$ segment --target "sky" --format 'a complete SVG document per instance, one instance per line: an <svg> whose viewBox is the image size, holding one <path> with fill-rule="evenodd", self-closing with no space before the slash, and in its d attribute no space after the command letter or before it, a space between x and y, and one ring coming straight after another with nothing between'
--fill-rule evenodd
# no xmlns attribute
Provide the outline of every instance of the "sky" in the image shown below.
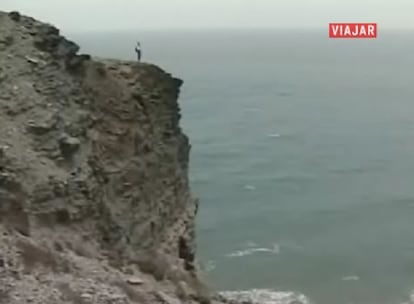
<svg viewBox="0 0 414 304"><path fill-rule="evenodd" d="M64 30L73 32L119 30L157 29L242 28L326 28L329 22L377 22L379 29L409 28L414 30L414 0L0 0L0 10L8 11L17 10L53 24Z"/></svg>

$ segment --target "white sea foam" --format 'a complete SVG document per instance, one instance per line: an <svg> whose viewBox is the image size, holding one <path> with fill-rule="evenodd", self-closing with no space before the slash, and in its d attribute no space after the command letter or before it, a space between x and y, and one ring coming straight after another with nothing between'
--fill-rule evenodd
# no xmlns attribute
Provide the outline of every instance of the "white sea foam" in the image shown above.
<svg viewBox="0 0 414 304"><path fill-rule="evenodd" d="M341 279L344 281L358 281L361 279L357 276L346 276Z"/></svg>
<svg viewBox="0 0 414 304"><path fill-rule="evenodd" d="M277 133L271 133L273 134L268 134L268 137L275 138L281 137L281 135Z"/></svg>
<svg viewBox="0 0 414 304"><path fill-rule="evenodd" d="M253 185L246 185L245 184L244 189L252 191L256 189Z"/></svg>
<svg viewBox="0 0 414 304"><path fill-rule="evenodd" d="M409 295L409 300L406 302L400 303L403 304L414 304L414 292L413 290L410 296Z"/></svg>
<svg viewBox="0 0 414 304"><path fill-rule="evenodd" d="M216 266L215 262L210 260L210 262L209 260L205 266L205 271L208 272L209 272L213 271L216 267Z"/></svg>
<svg viewBox="0 0 414 304"><path fill-rule="evenodd" d="M280 252L280 246L277 244L273 244L272 247L266 248L268 247L255 247L249 246L250 248L245 249L236 251L226 255L228 257L242 257L250 255L257 253L262 253L279 254Z"/></svg>
<svg viewBox="0 0 414 304"><path fill-rule="evenodd" d="M259 304L314 304L303 294L295 292L286 292L278 291L270 289L250 289L252 290L234 291L228 291L218 292L221 296L228 300L237 301L238 303ZM414 289L406 301L399 304L414 304ZM351 276L354 278L356 276Z"/></svg>
<svg viewBox="0 0 414 304"><path fill-rule="evenodd" d="M228 291L220 292L220 295L227 299L236 301L244 303L244 302L254 304L311 304L307 297L302 294L297 293L293 292L283 292L267 289L251 289L253 290L239 291Z"/></svg>

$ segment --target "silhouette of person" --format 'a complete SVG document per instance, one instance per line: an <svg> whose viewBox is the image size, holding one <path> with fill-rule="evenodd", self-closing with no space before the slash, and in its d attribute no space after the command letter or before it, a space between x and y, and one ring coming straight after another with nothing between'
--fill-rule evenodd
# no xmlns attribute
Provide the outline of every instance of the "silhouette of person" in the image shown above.
<svg viewBox="0 0 414 304"><path fill-rule="evenodd" d="M142 50L140 42L138 41L135 48L135 52L137 53L137 59L139 63L141 60L142 54Z"/></svg>

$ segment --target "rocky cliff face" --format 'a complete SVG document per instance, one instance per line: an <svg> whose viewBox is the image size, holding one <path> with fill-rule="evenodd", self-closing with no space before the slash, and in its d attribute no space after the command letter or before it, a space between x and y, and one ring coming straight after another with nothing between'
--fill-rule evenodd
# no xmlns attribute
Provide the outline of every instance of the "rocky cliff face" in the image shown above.
<svg viewBox="0 0 414 304"><path fill-rule="evenodd" d="M61 36L56 28L14 12L8 14L0 12L0 303L207 303L211 301L204 288L197 278L194 261L194 218L197 210L196 203L189 190L188 173L189 141L179 127L180 114L177 100L182 82L153 65L106 60L93 60L87 55L79 55L77 45Z"/></svg>

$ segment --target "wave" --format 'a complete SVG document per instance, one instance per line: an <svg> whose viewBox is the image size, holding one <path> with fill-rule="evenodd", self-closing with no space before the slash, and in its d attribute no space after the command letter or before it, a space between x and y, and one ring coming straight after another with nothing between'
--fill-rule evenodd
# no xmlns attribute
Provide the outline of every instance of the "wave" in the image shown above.
<svg viewBox="0 0 414 304"><path fill-rule="evenodd" d="M272 247L267 248L265 247L255 247L249 246L250 248L245 249L236 251L226 255L228 257L242 257L255 254L256 253L262 253L279 254L280 252L280 246L277 244L273 244ZM256 245L251 243L250 245Z"/></svg>
<svg viewBox="0 0 414 304"><path fill-rule="evenodd" d="M252 191L256 190L256 187L252 185L245 185L244 188L246 190Z"/></svg>
<svg viewBox="0 0 414 304"><path fill-rule="evenodd" d="M310 304L310 302L306 296L302 294L293 292L285 292L277 291L269 289L250 289L252 290L238 291L225 291L218 293L223 297L228 300L232 301L236 301L240 303L257 304Z"/></svg>
<svg viewBox="0 0 414 304"><path fill-rule="evenodd" d="M218 293L220 297L225 298L229 303L233 303L256 304L314 304L305 295L297 292L287 291L278 291L270 289L250 289L252 290L232 291L223 291ZM414 289L406 302L399 303L402 304L414 304Z"/></svg>
<svg viewBox="0 0 414 304"><path fill-rule="evenodd" d="M210 261L209 260L205 266L205 270L206 272L210 272L214 270L215 270L216 266L215 262L211 260Z"/></svg>
<svg viewBox="0 0 414 304"><path fill-rule="evenodd" d="M414 304L414 292L413 290L410 296L409 295L409 300L406 302L400 303L403 304Z"/></svg>
<svg viewBox="0 0 414 304"><path fill-rule="evenodd" d="M357 276L346 276L341 279L344 281L358 281L361 279Z"/></svg>
<svg viewBox="0 0 414 304"><path fill-rule="evenodd" d="M266 135L271 138L277 138L281 137L281 135L277 133L274 133Z"/></svg>

